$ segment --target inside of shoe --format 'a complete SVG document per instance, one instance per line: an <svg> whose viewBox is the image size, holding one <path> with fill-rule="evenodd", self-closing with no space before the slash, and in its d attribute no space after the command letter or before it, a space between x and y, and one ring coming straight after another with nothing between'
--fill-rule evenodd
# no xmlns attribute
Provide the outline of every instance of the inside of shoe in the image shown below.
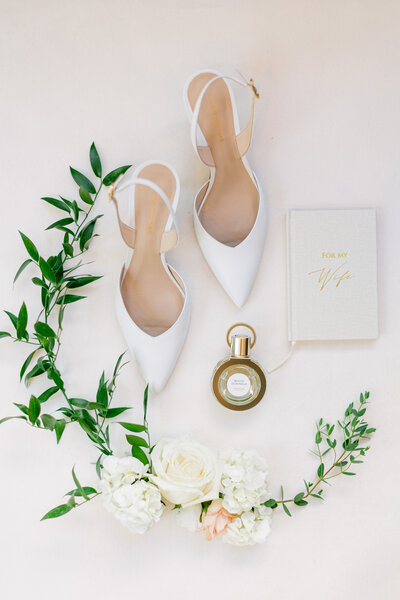
<svg viewBox="0 0 400 600"><path fill-rule="evenodd" d="M206 142L210 149L215 167L215 180L203 204L206 189L200 193L197 202L197 209L200 221L209 234L219 241L230 246L235 246L241 243L251 231L257 216L259 205L259 194L254 182L247 170L238 151L231 99L228 87L223 79L219 79L210 85L203 97L199 115L198 123ZM202 73L193 79L188 88L188 98L193 111L197 100L206 83L216 76L212 73Z"/></svg>
<svg viewBox="0 0 400 600"><path fill-rule="evenodd" d="M164 265L160 252L161 240L170 212L164 201L149 187L142 185L136 185L134 191L135 221L135 247L131 260L121 284L122 297L129 315L139 328L152 336L160 335L170 328L177 320L182 310L184 302L183 286L176 273ZM165 193L172 203L176 189L176 183L174 175L166 166L159 164L153 164L143 168L138 177L150 180L157 184Z"/></svg>

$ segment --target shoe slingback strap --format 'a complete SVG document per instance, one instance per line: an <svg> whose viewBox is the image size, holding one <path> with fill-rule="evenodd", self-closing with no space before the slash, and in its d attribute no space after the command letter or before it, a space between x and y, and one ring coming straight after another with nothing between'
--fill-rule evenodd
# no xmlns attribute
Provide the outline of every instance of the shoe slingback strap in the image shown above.
<svg viewBox="0 0 400 600"><path fill-rule="evenodd" d="M136 232L135 228L131 227L124 223L120 217L118 203L115 197L115 193L122 191L127 188L134 185L143 185L150 188L158 194L169 209L173 223L174 229L166 231L162 234L160 249L160 253L167 252L177 245L179 236L179 231L177 222L173 208L169 198L159 186L150 180L139 178L133 178L122 185L116 186L111 186L109 197L114 204L116 209L117 217L122 238L129 248L135 249L135 244Z"/></svg>
<svg viewBox="0 0 400 600"><path fill-rule="evenodd" d="M193 112L191 124L191 140L198 156L203 162L209 166L215 166L214 160L209 146L200 146L197 142L197 135L198 121L202 102L206 92L211 85L216 81L220 79L229 80L243 87L250 87L253 93L250 110L250 117L247 125L236 137L237 148L241 157L247 153L251 142L253 128L254 116L255 98L259 98L258 92L254 84L253 80L239 79L229 76L218 75L211 79L203 88L196 102Z"/></svg>

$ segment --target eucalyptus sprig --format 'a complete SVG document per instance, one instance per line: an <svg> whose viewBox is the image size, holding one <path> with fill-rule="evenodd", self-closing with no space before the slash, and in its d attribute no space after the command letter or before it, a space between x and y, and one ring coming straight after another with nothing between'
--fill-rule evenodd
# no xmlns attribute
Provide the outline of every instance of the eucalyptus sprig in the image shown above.
<svg viewBox="0 0 400 600"><path fill-rule="evenodd" d="M355 472L351 470L355 465L363 463L361 459L371 447L364 444L377 429L370 426L364 418L368 405L369 392L360 393L359 403L356 407L352 401L346 409L343 420L338 420L337 424L342 434L343 439L340 443L334 433L336 425L327 423L322 417L316 424L315 447L312 453L318 457L319 463L317 470L317 475L313 482L304 481L305 491L301 491L289 499L285 499L283 487L281 485L281 496L279 500L272 498L263 504L268 507L274 509L281 505L287 515L292 516L287 504L292 503L300 507L308 506L308 498L323 500L324 484L329 484L329 480L340 475L355 476ZM327 466L326 462L328 458L332 458Z"/></svg>

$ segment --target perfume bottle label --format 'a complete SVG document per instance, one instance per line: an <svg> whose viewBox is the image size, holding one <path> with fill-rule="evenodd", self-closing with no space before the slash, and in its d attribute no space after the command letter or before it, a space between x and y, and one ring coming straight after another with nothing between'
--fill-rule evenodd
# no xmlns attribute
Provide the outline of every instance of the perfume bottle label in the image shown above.
<svg viewBox="0 0 400 600"><path fill-rule="evenodd" d="M229 377L227 381L227 389L229 393L233 396L238 397L244 396L248 394L250 390L251 384L250 380L245 374L241 373L235 373Z"/></svg>

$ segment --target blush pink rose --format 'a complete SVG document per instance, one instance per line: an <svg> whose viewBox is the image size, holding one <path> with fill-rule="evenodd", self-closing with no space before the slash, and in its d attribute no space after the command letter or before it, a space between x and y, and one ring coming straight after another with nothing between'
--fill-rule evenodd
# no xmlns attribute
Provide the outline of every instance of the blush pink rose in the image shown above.
<svg viewBox="0 0 400 600"><path fill-rule="evenodd" d="M222 505L222 499L216 499L210 504L207 511L202 518L202 529L205 533L208 540L210 540L217 535L221 534L225 529L237 516L228 512Z"/></svg>

